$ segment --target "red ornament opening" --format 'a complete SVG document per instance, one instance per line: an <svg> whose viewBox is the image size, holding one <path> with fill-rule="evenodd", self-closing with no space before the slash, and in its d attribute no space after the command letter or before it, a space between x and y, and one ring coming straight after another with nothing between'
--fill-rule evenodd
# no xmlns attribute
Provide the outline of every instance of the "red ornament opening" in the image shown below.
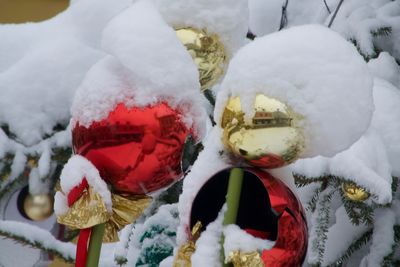
<svg viewBox="0 0 400 267"><path fill-rule="evenodd" d="M261 256L266 266L281 267L286 267L301 266L305 258L308 240L308 233L304 210L301 203L289 188L285 184L268 173L260 170L252 169L245 169L237 220L236 224L248 233L259 238L275 241L274 247L269 250L264 250ZM230 170L228 169L219 172L212 176L203 186L195 197L192 207L189 227L192 228L196 222L200 221L205 229L207 225L216 219L220 210L225 203Z"/></svg>

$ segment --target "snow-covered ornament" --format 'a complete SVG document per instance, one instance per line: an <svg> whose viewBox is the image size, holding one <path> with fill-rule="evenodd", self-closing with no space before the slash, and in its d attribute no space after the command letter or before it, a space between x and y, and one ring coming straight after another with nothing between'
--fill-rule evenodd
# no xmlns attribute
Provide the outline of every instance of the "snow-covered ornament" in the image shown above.
<svg viewBox="0 0 400 267"><path fill-rule="evenodd" d="M152 199L147 194L170 184L182 176L181 161L184 143L189 134L201 139L206 115L201 96L197 70L190 56L179 41L173 29L164 22L151 1L144 0L135 3L111 20L103 32L102 48L109 54L92 67L77 92L71 109L74 155L64 168L61 183L62 192L57 192L58 219L69 224L70 221L81 229L77 252L80 266L94 266L99 256L99 249L104 231L108 232L110 223L114 233L137 219ZM94 200L100 212L94 214L91 208ZM95 245L88 246L89 238L96 238ZM80 211L85 211L85 216L77 216Z"/></svg>
<svg viewBox="0 0 400 267"><path fill-rule="evenodd" d="M226 148L236 157L244 160L251 165L264 168L277 168L288 164L296 160L303 149L304 145L304 137L300 122L302 117L294 112L289 106L275 99L268 97L263 94L257 94L253 106L253 111L254 115L249 119L244 113L241 107L241 101L240 97L236 97L230 98L224 110L222 117L221 126L224 130L223 141Z"/></svg>
<svg viewBox="0 0 400 267"><path fill-rule="evenodd" d="M374 108L372 96L373 80L366 64L353 45L344 39L340 35L325 27L316 25L309 25L291 28L259 38L240 49L231 61L217 97L214 117L217 122L221 122L225 107L230 98L240 97L241 107L244 114L244 120L251 121L255 114L254 105L257 94L261 94L277 100L293 110L295 114L301 115L295 126L302 130L304 137L304 148L298 153L298 158L305 158L319 155L332 156L348 148L363 135L369 126Z"/></svg>
<svg viewBox="0 0 400 267"><path fill-rule="evenodd" d="M225 49L219 38L216 34L210 34L205 30L200 30L188 27L190 28L184 28L176 29L177 36L182 43L186 48L196 64L199 71L199 78L202 91L211 88L219 79L223 74L226 67L226 56Z"/></svg>
<svg viewBox="0 0 400 267"><path fill-rule="evenodd" d="M235 1L223 0L156 0L155 2L159 10L166 22L174 28L179 39L186 48L193 59L199 70L201 87L202 90L211 89L215 84L219 83L226 70L229 60L238 49L245 44L248 27L248 3L244 0Z"/></svg>
<svg viewBox="0 0 400 267"><path fill-rule="evenodd" d="M147 194L170 184L182 176L181 161L184 143L189 134L189 130L180 120L180 113L165 103L160 103L142 108L134 107L128 108L123 104L117 105L107 118L93 123L88 127L80 126L78 122L73 129L73 144L74 152L85 157L92 162L99 171L102 178L110 184L115 191L133 194Z"/></svg>
<svg viewBox="0 0 400 267"><path fill-rule="evenodd" d="M224 247L226 259L237 262L238 258L234 255L241 255L248 259L256 260L259 255L265 266L300 266L305 257L307 245L307 225L303 208L300 202L290 189L282 182L266 172L255 169L245 169L236 223L246 235L263 243L266 248L268 244L274 243L266 249L260 249L260 253L247 242L238 240L242 247L236 247L230 239L230 232L225 232L225 242ZM191 207L189 225L187 225L187 233L192 228L197 235L208 230L208 226L216 220L225 202L229 184L230 169L226 169L218 172L208 179L204 185L200 188L195 197ZM190 243L196 241L198 237L189 236L189 242L181 246L176 262L185 261L184 256L193 251L194 246ZM241 266L253 266L243 262ZM198 229L201 222L200 232Z"/></svg>

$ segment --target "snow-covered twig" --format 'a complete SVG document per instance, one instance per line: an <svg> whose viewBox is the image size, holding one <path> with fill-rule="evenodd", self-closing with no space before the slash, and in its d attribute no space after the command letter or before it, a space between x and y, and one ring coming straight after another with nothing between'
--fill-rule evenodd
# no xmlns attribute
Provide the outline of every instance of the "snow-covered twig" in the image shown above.
<svg viewBox="0 0 400 267"><path fill-rule="evenodd" d="M286 26L288 21L287 18L287 8L289 1L290 0L286 0L285 4L282 7L282 12L280 25L279 30L281 30Z"/></svg>
<svg viewBox="0 0 400 267"><path fill-rule="evenodd" d="M73 263L75 260L75 250L76 248L74 244L62 242L58 240L49 232L45 230L35 226L15 221L0 221L0 235L14 240L21 243L47 252L51 254L61 258L67 262Z"/></svg>
<svg viewBox="0 0 400 267"><path fill-rule="evenodd" d="M323 0L324 3L327 10L330 15L331 13L331 11L326 1L327 0Z"/></svg>
<svg viewBox="0 0 400 267"><path fill-rule="evenodd" d="M344 0L341 0L338 5L328 25L329 29L333 23L333 21L334 21L341 6Z"/></svg>

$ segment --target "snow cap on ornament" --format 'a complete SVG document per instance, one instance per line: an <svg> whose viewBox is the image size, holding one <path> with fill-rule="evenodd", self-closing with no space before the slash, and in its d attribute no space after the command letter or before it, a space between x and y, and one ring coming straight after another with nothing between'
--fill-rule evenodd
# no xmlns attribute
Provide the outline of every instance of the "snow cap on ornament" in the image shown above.
<svg viewBox="0 0 400 267"><path fill-rule="evenodd" d="M233 1L225 0L155 0L157 6L167 23L175 29L178 37L188 50L199 70L200 76L200 81L202 90L209 89L218 82L224 73L229 60L238 49L245 44L246 36L248 29L248 6L247 1L243 0Z"/></svg>
<svg viewBox="0 0 400 267"><path fill-rule="evenodd" d="M77 92L72 107L73 145L75 153L85 156L99 169L101 177L112 184L116 191L140 194L151 192L169 184L181 176L180 164L183 144L190 133L199 139L204 135L206 114L203 108L204 99L199 90L198 73L190 57L183 46L176 37L174 30L164 22L151 1L139 1L114 18L104 30L102 46L110 54L91 68Z"/></svg>
<svg viewBox="0 0 400 267"><path fill-rule="evenodd" d="M215 119L224 130L224 144L235 155L253 165L268 168L275 168L292 162L298 158L312 157L318 155L331 156L346 149L361 137L369 125L374 108L372 97L373 81L366 64L353 45L334 32L323 26L309 25L295 27L260 38L240 49L231 62L217 98L215 113Z"/></svg>

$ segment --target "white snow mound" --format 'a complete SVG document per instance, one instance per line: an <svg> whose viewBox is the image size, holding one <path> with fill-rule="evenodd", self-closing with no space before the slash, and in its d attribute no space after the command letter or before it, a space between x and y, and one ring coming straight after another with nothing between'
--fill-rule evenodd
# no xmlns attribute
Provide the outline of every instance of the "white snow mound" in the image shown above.
<svg viewBox="0 0 400 267"><path fill-rule="evenodd" d="M313 25L295 27L260 38L240 49L229 65L227 73L221 85L221 90L217 97L215 116L216 121L220 122L224 107L230 96L240 96L243 110L250 119L253 114L252 104L257 93L262 93L286 103L298 113L304 116L303 124L305 139L305 149L301 157L310 157L318 155L331 156L347 148L357 140L368 128L374 108L372 97L372 91L373 81L366 64L353 45L345 40L341 36L325 27Z"/></svg>
<svg viewBox="0 0 400 267"><path fill-rule="evenodd" d="M206 29L211 33L217 33L228 52L228 56L232 56L234 52L244 44L248 28L248 5L247 0L237 0L233 1L229 0L155 0L156 4L164 18L171 26L175 28L192 27L200 29Z"/></svg>
<svg viewBox="0 0 400 267"><path fill-rule="evenodd" d="M189 128L193 127L198 136L202 136L206 127L201 127L207 116L202 106L205 100L201 94L197 68L183 46L178 40L174 31L164 22L152 3L148 1L139 1L114 18L106 27L103 33L103 46L106 51L111 54L94 66L89 72L77 92L72 107L73 122L79 121L81 125L89 126L92 122L103 119L121 102L130 107L143 107L165 101L173 108L177 108L183 115L183 121Z"/></svg>

